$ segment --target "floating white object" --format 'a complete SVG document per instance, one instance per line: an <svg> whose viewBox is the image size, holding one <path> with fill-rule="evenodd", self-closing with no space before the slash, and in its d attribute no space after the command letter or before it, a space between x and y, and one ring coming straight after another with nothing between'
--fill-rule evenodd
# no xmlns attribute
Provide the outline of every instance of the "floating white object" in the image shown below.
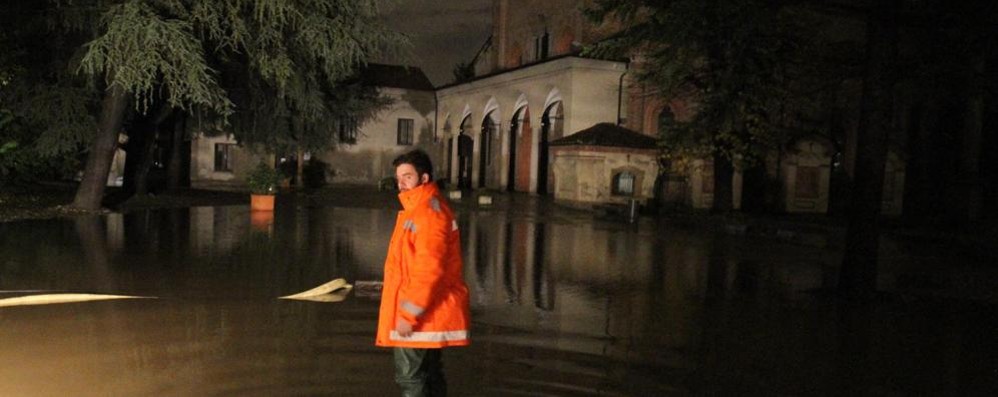
<svg viewBox="0 0 998 397"><path fill-rule="evenodd" d="M351 290L348 288L344 288L339 290L329 293L312 296L299 297L295 298L281 298L284 299L289 299L309 301L315 302L330 303L343 301L347 296Z"/></svg>
<svg viewBox="0 0 998 397"><path fill-rule="evenodd" d="M358 297L376 297L380 296L383 285L382 281L373 281L359 280L355 282L355 289L354 294Z"/></svg>
<svg viewBox="0 0 998 397"><path fill-rule="evenodd" d="M455 190L453 191L449 191L448 194L449 199L454 200L460 200L462 197L462 192L459 190Z"/></svg>
<svg viewBox="0 0 998 397"><path fill-rule="evenodd" d="M61 293L59 294L47 294L23 296L17 297L0 299L0 307L7 307L37 305L68 303L109 300L132 299L156 299L156 297L133 296L121 295L88 294L70 293Z"/></svg>
<svg viewBox="0 0 998 397"><path fill-rule="evenodd" d="M483 195L478 197L478 203L479 205L488 206L492 205L493 201L492 197Z"/></svg>
<svg viewBox="0 0 998 397"><path fill-rule="evenodd" d="M296 294L279 297L279 299L293 299L326 302L332 302L339 301L345 298L346 294L352 287L352 285L348 284L344 278L338 278L314 288ZM337 290L343 290L343 297L337 300L324 300L323 295L328 295ZM332 299L336 298L328 298Z"/></svg>

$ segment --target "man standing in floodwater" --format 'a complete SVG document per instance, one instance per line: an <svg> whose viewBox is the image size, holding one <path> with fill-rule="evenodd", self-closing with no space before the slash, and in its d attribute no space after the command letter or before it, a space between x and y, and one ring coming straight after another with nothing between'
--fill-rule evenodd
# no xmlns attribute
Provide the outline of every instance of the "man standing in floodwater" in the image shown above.
<svg viewBox="0 0 998 397"><path fill-rule="evenodd" d="M441 348L468 345L470 321L468 289L463 280L463 267L458 226L452 211L433 180L432 164L427 154L419 149L401 155L393 161L403 209L398 215L386 258L376 345L393 348L396 382L401 386L403 397L446 396L446 388L441 359Z"/></svg>

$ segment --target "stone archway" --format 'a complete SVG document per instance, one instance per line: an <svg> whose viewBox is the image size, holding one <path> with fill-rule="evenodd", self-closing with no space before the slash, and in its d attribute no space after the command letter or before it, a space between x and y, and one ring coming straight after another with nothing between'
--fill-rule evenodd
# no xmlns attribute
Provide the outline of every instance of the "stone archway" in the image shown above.
<svg viewBox="0 0 998 397"><path fill-rule="evenodd" d="M551 103L545 110L541 119L541 129L538 143L537 186L536 190L539 195L546 195L553 191L554 183L554 179L552 167L550 167L549 152L549 142L563 136L563 120L562 101Z"/></svg>
<svg viewBox="0 0 998 397"><path fill-rule="evenodd" d="M532 136L533 134L530 119L529 107L525 105L516 111L511 121L509 133L509 157L507 187L508 191L530 192L530 169L532 149Z"/></svg>
<svg viewBox="0 0 998 397"><path fill-rule="evenodd" d="M498 124L492 117L496 111L492 111L483 118L479 140L479 169L478 188L488 187L488 182L493 173L491 172L494 161L495 152L494 145L494 138L497 132Z"/></svg>

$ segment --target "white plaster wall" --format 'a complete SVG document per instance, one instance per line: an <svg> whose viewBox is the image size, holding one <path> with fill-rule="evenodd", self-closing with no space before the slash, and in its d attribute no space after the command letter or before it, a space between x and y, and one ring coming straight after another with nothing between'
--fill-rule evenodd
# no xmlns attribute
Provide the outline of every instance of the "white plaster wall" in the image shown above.
<svg viewBox="0 0 998 397"><path fill-rule="evenodd" d="M658 166L654 155L646 154L610 152L559 148L553 153L555 181L554 195L556 200L580 203L625 203L632 199L644 201L653 197L654 182L658 172ZM641 172L641 177L634 196L613 196L611 186L614 172L626 168Z"/></svg>
<svg viewBox="0 0 998 397"><path fill-rule="evenodd" d="M191 143L191 183L193 187L201 188L208 187L245 187L245 178L249 171L261 161L273 165L273 160L270 156L254 153L242 146L237 146L232 153L232 171L214 171L214 152L216 143L226 143L233 144L237 143L231 135L209 136L196 132Z"/></svg>
<svg viewBox="0 0 998 397"><path fill-rule="evenodd" d="M459 126L466 112L471 115L471 127L467 132L475 140L472 179L473 185L478 186L480 159L480 128L490 100L494 100L497 117L500 121L497 148L501 154L501 161L492 165L489 172L498 172L503 188L509 183L506 173L509 166L509 131L512 118L518 109L517 104L526 102L530 112L530 122L534 132L531 155L531 192L536 192L537 174L538 140L545 103L552 90L557 89L562 99L564 123L563 131L566 136L601 122L617 122L618 84L620 77L626 70L623 63L571 57L566 57L458 85L441 88L437 93L439 125L443 125L448 121L452 127L449 131L439 130L442 139L447 139L457 135L460 131ZM456 183L456 173L454 169L450 175L452 183ZM452 163L456 165L457 159L452 157Z"/></svg>
<svg viewBox="0 0 998 397"><path fill-rule="evenodd" d="M438 170L441 162L439 144L434 142L435 101L433 92L388 88L380 88L381 94L393 98L393 103L360 125L356 144L340 144L324 153L314 154L317 158L331 165L326 180L332 183L352 183L377 184L382 178L394 175L394 171L390 165L393 159L401 153L418 148L426 149ZM237 143L231 135L210 137L198 133L192 141L191 183L196 187L241 187L245 185L245 175L263 159L271 165L273 161L269 155L255 154L240 146L233 152L233 172L218 172L214 170L214 144L219 143ZM397 145L398 118L413 119L413 145Z"/></svg>
<svg viewBox="0 0 998 397"><path fill-rule="evenodd" d="M785 158L783 167L785 211L792 213L826 213L828 208L830 186L831 164L830 149L826 144L812 140L803 140L794 145L794 152ZM797 173L798 167L819 167L819 183L818 196L814 198L797 197Z"/></svg>
<svg viewBox="0 0 998 397"><path fill-rule="evenodd" d="M713 193L704 191L704 186L706 174L712 175L712 170L707 169L712 164L702 159L696 159L691 162L690 173L690 194L692 207L696 209L708 209L712 207L713 203Z"/></svg>
<svg viewBox="0 0 998 397"><path fill-rule="evenodd" d="M390 164L395 157L405 152L419 148L424 149L431 157L436 171L441 169L441 160L434 138L434 126L435 110L433 93L395 88L382 88L380 93L391 98L394 102L360 125L356 144L338 144L335 148L315 156L330 165L326 180L333 183L349 183L376 184L383 178L393 176L395 171ZM398 145L398 119L413 119L413 145Z"/></svg>

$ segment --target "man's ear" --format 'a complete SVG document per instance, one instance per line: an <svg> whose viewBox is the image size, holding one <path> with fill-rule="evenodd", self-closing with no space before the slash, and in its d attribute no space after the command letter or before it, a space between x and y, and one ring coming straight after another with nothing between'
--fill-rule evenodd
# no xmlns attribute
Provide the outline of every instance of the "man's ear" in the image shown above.
<svg viewBox="0 0 998 397"><path fill-rule="evenodd" d="M422 184L423 183L428 183L430 180L429 174L425 173L422 173L420 179Z"/></svg>

